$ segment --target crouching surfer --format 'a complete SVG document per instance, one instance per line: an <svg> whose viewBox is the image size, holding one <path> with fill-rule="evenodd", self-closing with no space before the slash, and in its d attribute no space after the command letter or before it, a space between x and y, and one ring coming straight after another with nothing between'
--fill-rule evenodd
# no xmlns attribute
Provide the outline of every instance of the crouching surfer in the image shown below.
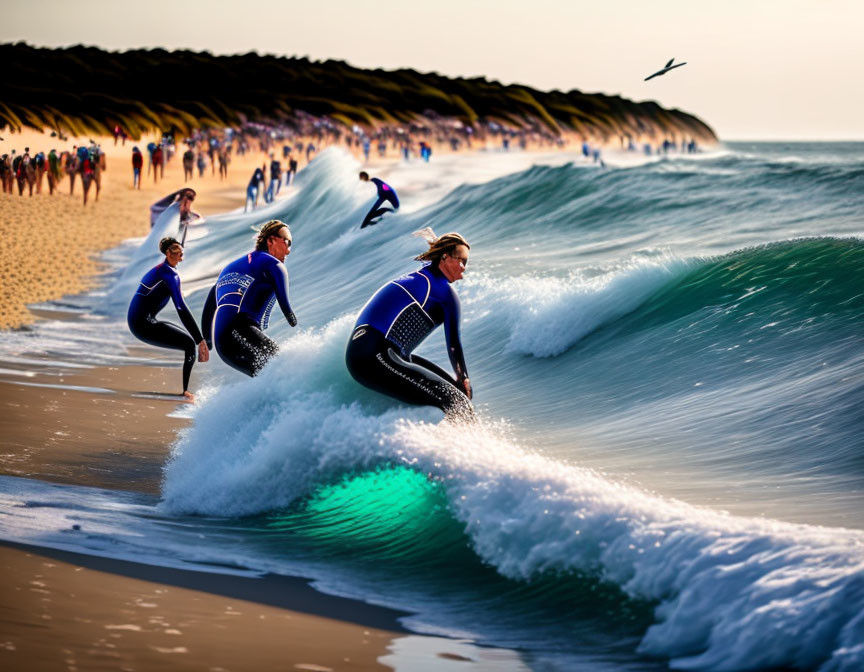
<svg viewBox="0 0 864 672"><path fill-rule="evenodd" d="M278 351L277 343L264 334L269 324L269 318L273 305L277 302L291 327L298 323L288 300L288 274L283 262L291 250L292 236L287 224L278 220L270 220L261 229L257 237L255 250L239 258L224 268L207 298L202 316L202 327L208 346L215 345L216 350L225 363L249 376L255 376Z"/></svg>
<svg viewBox="0 0 864 672"><path fill-rule="evenodd" d="M419 233L428 241L429 249L414 259L427 263L421 269L388 282L377 291L363 308L355 324L346 352L346 366L355 380L368 388L410 404L437 406L450 418L473 419L472 390L464 358L460 335L461 309L458 297L451 285L462 278L468 259L470 246L459 233L449 233L438 237L428 228ZM447 348L455 378L435 364L412 353L429 334L443 323Z"/></svg>
<svg viewBox="0 0 864 672"><path fill-rule="evenodd" d="M128 309L127 320L131 332L139 339L151 345L184 351L184 361L182 377L183 385L182 395L189 401L194 401L194 395L188 390L190 375L197 356L198 362L208 362L209 350L183 298L180 279L175 267L183 260L183 247L175 238L167 237L160 240L159 249L165 256L164 261L146 273L142 279ZM156 316L171 299L186 331L171 323L157 320Z"/></svg>

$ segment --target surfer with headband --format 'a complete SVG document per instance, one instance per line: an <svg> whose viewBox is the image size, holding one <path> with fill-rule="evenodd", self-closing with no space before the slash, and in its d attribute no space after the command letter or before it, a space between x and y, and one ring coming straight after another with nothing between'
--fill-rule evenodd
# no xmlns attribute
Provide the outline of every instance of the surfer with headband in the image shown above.
<svg viewBox="0 0 864 672"><path fill-rule="evenodd" d="M427 263L421 269L388 282L377 291L362 309L351 335L346 352L346 365L351 375L364 386L409 404L438 406L449 417L473 419L472 389L465 363L460 334L461 311L459 299L451 285L462 278L468 262L470 245L459 233L450 233L437 237L431 229L426 228L414 234L424 237L430 248L414 259ZM456 378L435 364L412 353L426 337L443 323L447 349Z"/></svg>

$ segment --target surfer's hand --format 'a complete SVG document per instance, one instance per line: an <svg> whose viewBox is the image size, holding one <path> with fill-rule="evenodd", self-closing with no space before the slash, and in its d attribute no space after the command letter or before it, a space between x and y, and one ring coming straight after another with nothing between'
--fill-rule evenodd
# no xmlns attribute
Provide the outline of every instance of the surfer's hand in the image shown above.
<svg viewBox="0 0 864 672"><path fill-rule="evenodd" d="M209 360L209 351L206 343L203 339L198 345L198 361L204 363Z"/></svg>
<svg viewBox="0 0 864 672"><path fill-rule="evenodd" d="M293 311L289 311L286 317L290 325L290 326L295 327L297 326L297 319Z"/></svg>
<svg viewBox="0 0 864 672"><path fill-rule="evenodd" d="M473 392L471 384L469 378L465 377L460 382L463 388L465 393L469 399L473 399Z"/></svg>

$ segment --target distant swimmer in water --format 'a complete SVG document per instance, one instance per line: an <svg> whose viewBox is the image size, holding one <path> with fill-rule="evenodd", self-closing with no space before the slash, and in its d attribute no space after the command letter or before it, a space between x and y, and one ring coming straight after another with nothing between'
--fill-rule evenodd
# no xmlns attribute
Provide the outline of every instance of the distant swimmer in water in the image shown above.
<svg viewBox="0 0 864 672"><path fill-rule="evenodd" d="M278 345L263 333L269 325L269 317L274 304L278 303L288 323L293 327L297 325L297 320L290 306L288 295L288 275L283 262L291 250L292 236L287 224L278 220L269 220L258 233L255 250L232 262L222 270L206 301L202 317L202 326L208 346L214 345L221 358L230 366L250 376L255 376L278 351Z"/></svg>
<svg viewBox="0 0 864 672"><path fill-rule="evenodd" d="M356 381L371 389L409 404L437 406L449 417L472 419L475 413L470 400L473 395L463 353L460 335L461 309L459 299L451 284L461 279L467 264L470 246L459 233L449 233L436 238L428 227L418 234L425 235L430 248L415 259L429 263L419 270L395 279L381 287L364 306L356 322L346 352L346 366ZM455 378L435 364L412 353L429 334L443 323L445 330L445 340Z"/></svg>
<svg viewBox="0 0 864 672"><path fill-rule="evenodd" d="M196 357L203 363L209 360L209 349L182 296L180 279L176 270L177 264L183 260L183 248L177 240L171 237L160 240L159 249L166 256L165 260L144 275L128 309L127 320L131 332L139 339L153 346L181 350L185 353L183 369L183 395L190 401L194 401L194 395L188 391L189 379ZM156 316L171 298L186 331L169 322L157 321Z"/></svg>
<svg viewBox="0 0 864 672"><path fill-rule="evenodd" d="M375 224L377 219L386 212L392 212L399 208L399 201L396 192L392 187L376 177L370 178L368 174L364 171L359 173L360 180L366 182L370 181L375 184L377 191L377 200L365 217L360 228ZM381 207L384 202L390 203L393 208Z"/></svg>

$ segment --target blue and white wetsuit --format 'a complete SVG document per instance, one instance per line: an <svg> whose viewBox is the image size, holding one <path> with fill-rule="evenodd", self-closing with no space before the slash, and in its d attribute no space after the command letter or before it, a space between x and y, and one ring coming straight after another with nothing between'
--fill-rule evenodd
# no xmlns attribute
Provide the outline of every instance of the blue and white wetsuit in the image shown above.
<svg viewBox="0 0 864 672"><path fill-rule="evenodd" d="M222 270L216 283L209 293L202 316L202 328L208 345L214 345L221 358L230 366L250 376L256 375L269 359L278 352L278 345L263 333L269 325L269 316L277 301L290 326L296 326L297 322L288 299L289 280L285 265L267 252L255 250L232 262Z"/></svg>
<svg viewBox="0 0 864 672"><path fill-rule="evenodd" d="M389 282L378 290L363 308L356 322L346 353L346 364L351 375L364 386L411 404L438 406L446 413L467 416L473 415L473 408L469 399L457 385L468 376L460 336L461 309L458 297L446 278L437 267L431 265ZM448 354L458 380L433 363L412 353L432 331L443 323Z"/></svg>
<svg viewBox="0 0 864 672"><path fill-rule="evenodd" d="M183 370L183 392L187 391L191 371L196 359L196 345L202 341L203 337L182 296L180 280L176 270L164 261L146 273L141 281L128 309L127 322L132 333L139 339L153 346L182 350L185 354ZM172 323L157 321L156 316L165 306L170 298L171 299L186 330L185 332Z"/></svg>

